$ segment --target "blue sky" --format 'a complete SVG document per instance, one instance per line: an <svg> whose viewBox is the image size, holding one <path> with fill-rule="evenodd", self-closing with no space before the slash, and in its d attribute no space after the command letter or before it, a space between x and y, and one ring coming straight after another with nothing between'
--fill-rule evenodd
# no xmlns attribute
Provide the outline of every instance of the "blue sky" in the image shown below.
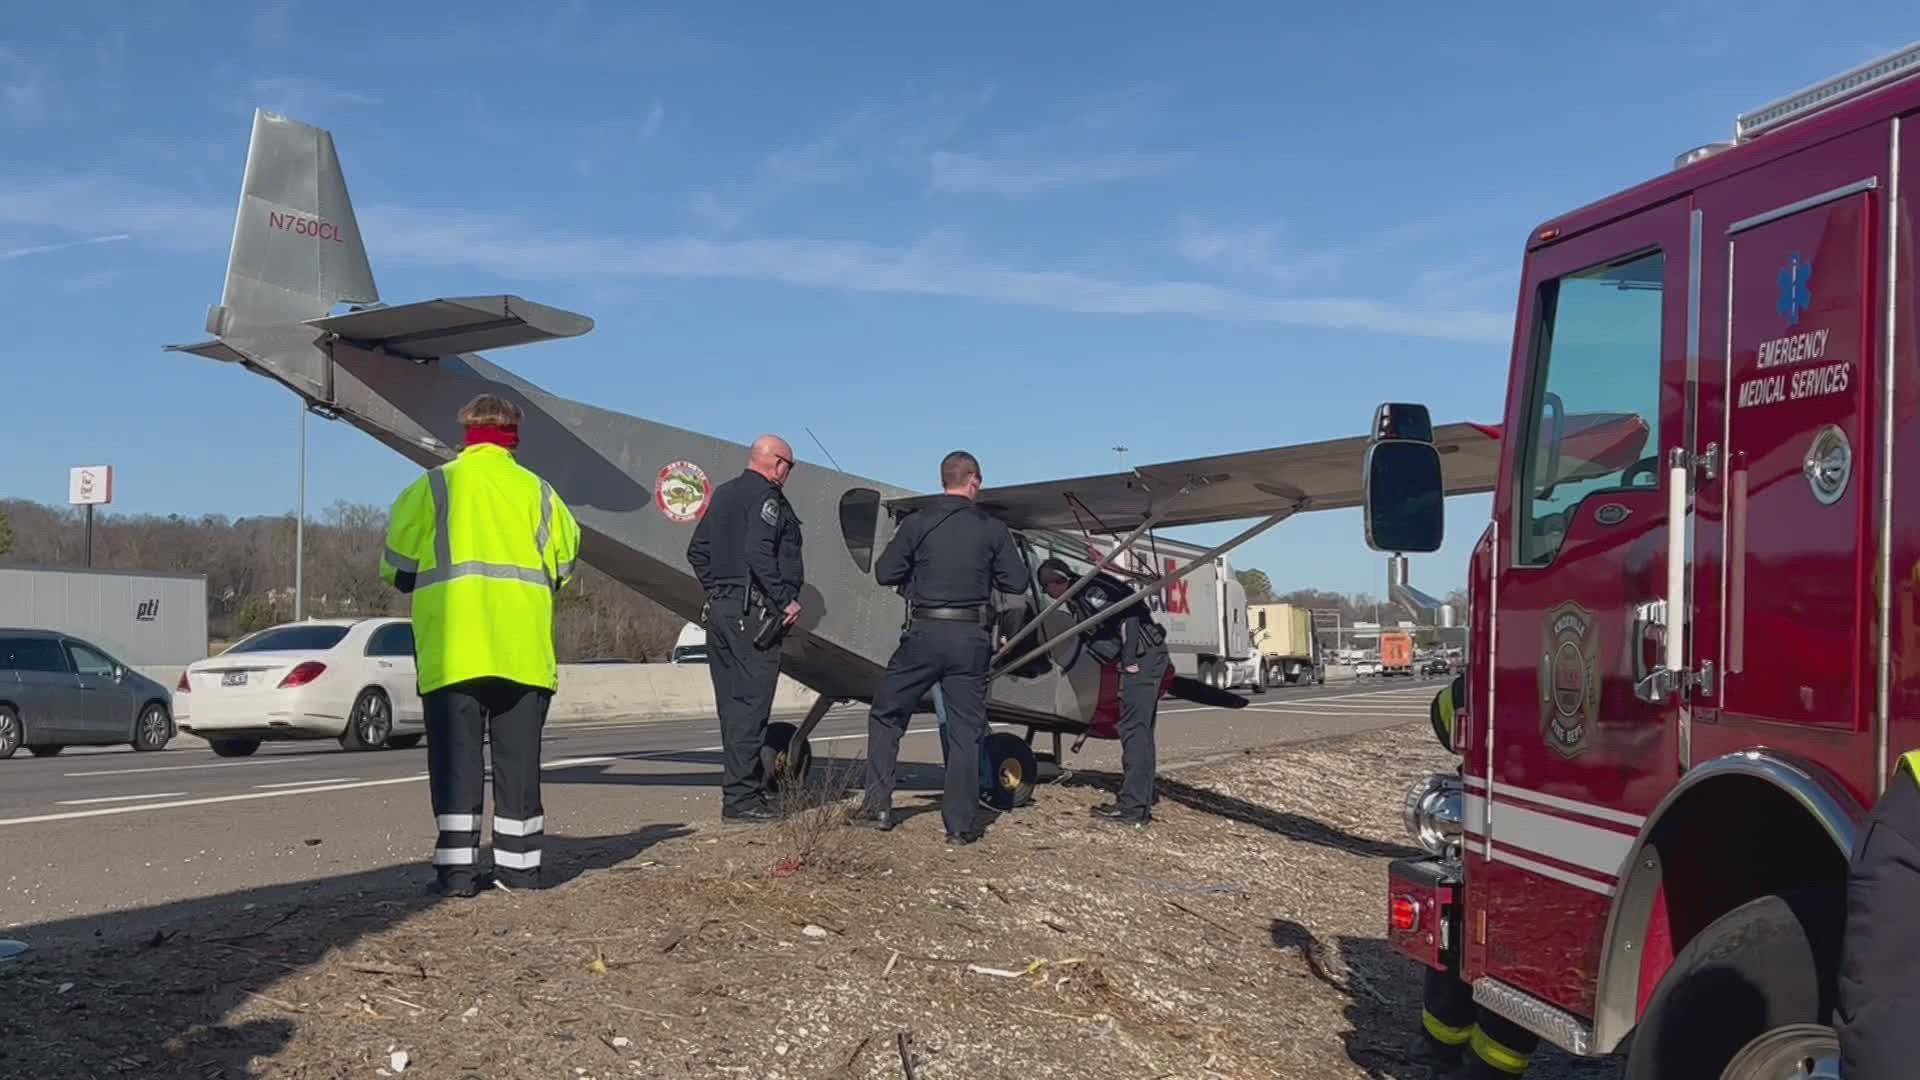
<svg viewBox="0 0 1920 1080"><path fill-rule="evenodd" d="M1731 18L1707 4L1396 6L1192 5L869 3L693 5L471 3L455 14L379 15L381 5L289 0L248 5L70 3L21 7L0 30L0 304L7 315L0 495L63 502L69 465L113 463L120 511L286 513L294 499L297 404L277 385L160 346L197 339L220 289L252 109L258 105L333 129L384 300L507 291L593 315L587 337L496 356L555 393L743 441L763 429L788 433L803 460L825 461L807 426L850 471L925 489L946 449L972 448L994 484L1100 471L1116 464L1216 453L1359 433L1382 398L1427 401L1438 419L1498 420L1523 238L1531 224L1662 171L1686 148L1728 135L1735 113L1905 43L1911 8L1870 1L1828 18L1770 0ZM1381 592L1385 559L1365 549L1355 511L1302 516L1246 546L1235 562L1265 568L1277 584ZM413 469L360 434L315 419L309 423L308 505L389 501ZM1414 560L1413 582L1437 594L1459 584L1488 500L1454 502L1444 551Z"/></svg>

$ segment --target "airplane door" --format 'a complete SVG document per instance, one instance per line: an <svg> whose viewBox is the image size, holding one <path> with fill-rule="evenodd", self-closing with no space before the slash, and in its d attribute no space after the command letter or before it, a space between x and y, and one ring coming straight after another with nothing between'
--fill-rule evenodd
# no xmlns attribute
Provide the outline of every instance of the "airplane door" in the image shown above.
<svg viewBox="0 0 1920 1080"><path fill-rule="evenodd" d="M1667 596L1668 448L1684 445L1693 246L1688 206L1672 202L1535 251L1526 262L1517 371L1507 406L1502 472L1510 478L1495 505L1492 731L1485 745L1471 747L1488 780L1470 776L1468 815L1480 834L1468 853L1485 888L1469 892L1469 954L1487 974L1554 1001L1590 999L1610 897L1640 816L1651 810L1676 774L1672 737L1661 706L1639 700L1635 687L1648 648L1642 626Z"/></svg>

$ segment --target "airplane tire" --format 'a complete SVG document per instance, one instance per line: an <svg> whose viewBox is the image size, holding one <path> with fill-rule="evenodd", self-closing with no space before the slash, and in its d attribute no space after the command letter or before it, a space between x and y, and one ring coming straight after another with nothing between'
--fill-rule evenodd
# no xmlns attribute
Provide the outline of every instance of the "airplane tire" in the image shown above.
<svg viewBox="0 0 1920 1080"><path fill-rule="evenodd" d="M983 797L997 810L1006 811L1029 803L1039 774L1038 761L1032 749L1021 739L1008 732L993 732L986 739L985 747L990 771L982 780Z"/></svg>
<svg viewBox="0 0 1920 1080"><path fill-rule="evenodd" d="M768 790L779 790L788 785L803 780L810 768L812 755L809 740L801 739L795 745L798 726L785 722L773 722L768 725L761 753L761 762Z"/></svg>

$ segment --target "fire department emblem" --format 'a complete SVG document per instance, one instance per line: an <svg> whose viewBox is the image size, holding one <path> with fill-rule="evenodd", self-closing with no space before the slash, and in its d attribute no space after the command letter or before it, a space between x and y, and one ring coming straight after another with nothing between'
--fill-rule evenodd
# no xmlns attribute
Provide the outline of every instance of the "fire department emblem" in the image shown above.
<svg viewBox="0 0 1920 1080"><path fill-rule="evenodd" d="M1543 649L1540 672L1542 737L1562 756L1575 757L1586 749L1588 736L1597 719L1600 690L1597 629L1591 612L1571 601L1549 611L1543 629Z"/></svg>
<svg viewBox="0 0 1920 1080"><path fill-rule="evenodd" d="M655 500L662 513L671 520L683 523L695 521L703 515L711 493L711 485L703 470L691 462L680 460L664 466L657 476Z"/></svg>

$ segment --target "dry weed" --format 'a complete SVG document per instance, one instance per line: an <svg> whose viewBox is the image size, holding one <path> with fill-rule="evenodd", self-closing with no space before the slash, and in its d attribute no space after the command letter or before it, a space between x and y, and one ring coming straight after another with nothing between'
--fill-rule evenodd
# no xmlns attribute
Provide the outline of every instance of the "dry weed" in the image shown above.
<svg viewBox="0 0 1920 1080"><path fill-rule="evenodd" d="M775 857L772 873L780 877L806 870L853 875L875 869L882 864L872 849L864 845L858 831L847 822L849 796L860 791L864 780L864 756L814 758L804 777L783 777L778 801L779 819L771 828Z"/></svg>

